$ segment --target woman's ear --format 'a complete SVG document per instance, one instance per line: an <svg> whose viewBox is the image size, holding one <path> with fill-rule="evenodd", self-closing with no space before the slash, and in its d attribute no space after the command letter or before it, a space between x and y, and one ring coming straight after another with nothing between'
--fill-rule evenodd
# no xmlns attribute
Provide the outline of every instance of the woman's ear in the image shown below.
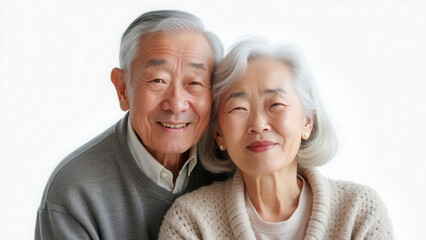
<svg viewBox="0 0 426 240"><path fill-rule="evenodd" d="M224 140L222 134L220 130L215 129L214 132L214 136L217 144L221 150L225 150L223 149L221 148L225 148L225 145Z"/></svg>
<svg viewBox="0 0 426 240"><path fill-rule="evenodd" d="M303 140L307 140L309 137L312 131L314 123L313 117L311 116L307 116L309 117L305 117L305 123L303 128L302 137Z"/></svg>
<svg viewBox="0 0 426 240"><path fill-rule="evenodd" d="M124 71L118 68L114 68L111 72L111 80L115 87L119 101L120 107L123 111L127 111L129 108L129 101L127 93L127 83Z"/></svg>
<svg viewBox="0 0 426 240"><path fill-rule="evenodd" d="M313 117L311 116L307 117L306 118L305 127L308 131L309 129L309 133L312 131L314 123Z"/></svg>

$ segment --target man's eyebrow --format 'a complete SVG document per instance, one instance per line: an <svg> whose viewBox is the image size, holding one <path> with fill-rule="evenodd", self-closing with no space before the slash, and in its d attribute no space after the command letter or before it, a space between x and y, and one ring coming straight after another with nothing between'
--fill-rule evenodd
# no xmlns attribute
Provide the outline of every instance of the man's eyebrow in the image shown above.
<svg viewBox="0 0 426 240"><path fill-rule="evenodd" d="M161 65L166 63L166 60L164 59L150 59L146 65L146 67L157 66Z"/></svg>
<svg viewBox="0 0 426 240"><path fill-rule="evenodd" d="M195 68L200 70L207 71L207 69L205 65L206 64L200 63L191 62L190 64L189 62L189 65Z"/></svg>

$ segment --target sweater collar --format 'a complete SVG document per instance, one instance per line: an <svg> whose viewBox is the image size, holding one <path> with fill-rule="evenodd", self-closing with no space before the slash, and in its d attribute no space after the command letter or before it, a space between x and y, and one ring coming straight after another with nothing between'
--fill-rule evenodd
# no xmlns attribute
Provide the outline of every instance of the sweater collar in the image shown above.
<svg viewBox="0 0 426 240"><path fill-rule="evenodd" d="M247 212L245 207L244 192L244 180L242 175L241 170L237 169L235 173L233 178L227 181L225 186L226 206L227 215L230 220L231 229L233 230L233 235L236 239L240 239L255 240L255 235L252 229Z"/></svg>
<svg viewBox="0 0 426 240"><path fill-rule="evenodd" d="M306 232L305 239L322 239L322 237L318 238L318 236L325 236L326 229L329 213L330 215L330 187L327 179L323 177L319 171L314 168L306 168L299 166L298 169L298 173L305 178L311 187L313 199L312 211ZM233 229L233 234L236 239L256 239L250 223L248 214L245 207L244 196L245 190L244 181L241 170L237 169L233 178L228 180L225 185L226 209L227 214L230 220L231 229Z"/></svg>
<svg viewBox="0 0 426 240"><path fill-rule="evenodd" d="M311 187L313 199L313 202L311 214L307 230L306 231L305 240L312 239L324 239L329 218L330 214L330 186L328 180L315 168L305 168L299 165L298 168L298 173L304 177L307 180Z"/></svg>

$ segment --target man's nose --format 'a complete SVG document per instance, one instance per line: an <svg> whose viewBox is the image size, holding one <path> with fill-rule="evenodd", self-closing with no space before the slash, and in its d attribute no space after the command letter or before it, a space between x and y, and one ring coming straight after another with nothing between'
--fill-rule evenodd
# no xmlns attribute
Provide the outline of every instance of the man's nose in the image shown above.
<svg viewBox="0 0 426 240"><path fill-rule="evenodd" d="M165 98L162 103L162 106L163 110L170 111L174 113L178 113L184 111L185 111L189 108L188 95L184 87L178 84L171 84L169 88L165 94Z"/></svg>

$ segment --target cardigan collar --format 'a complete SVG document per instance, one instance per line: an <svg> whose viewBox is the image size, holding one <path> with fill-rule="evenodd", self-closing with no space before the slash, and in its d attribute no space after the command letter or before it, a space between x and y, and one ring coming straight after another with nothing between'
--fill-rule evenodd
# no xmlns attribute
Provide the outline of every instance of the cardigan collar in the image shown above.
<svg viewBox="0 0 426 240"><path fill-rule="evenodd" d="M330 187L326 178L324 178L318 170L314 168L305 168L298 165L298 173L303 177L304 177L311 187L313 199L312 211L306 232L305 239L322 239L325 237L317 237L325 235L328 218L330 211ZM228 180L225 185L226 206L226 210L229 220L230 218L231 229L233 229L233 234L236 239L256 239L250 223L249 218L245 206L244 196L245 190L245 185L241 170L237 169L233 178Z"/></svg>

